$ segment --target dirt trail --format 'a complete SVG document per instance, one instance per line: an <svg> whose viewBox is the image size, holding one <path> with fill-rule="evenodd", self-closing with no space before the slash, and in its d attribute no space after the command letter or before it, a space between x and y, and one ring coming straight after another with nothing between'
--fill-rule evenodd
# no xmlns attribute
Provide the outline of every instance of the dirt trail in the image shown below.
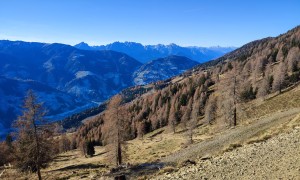
<svg viewBox="0 0 300 180"><path fill-rule="evenodd" d="M158 180L170 179L174 180L179 179L226 179L230 180L235 179L271 179L269 180L280 179L300 180L300 126L298 126L289 132L280 134L264 142L249 144L231 151L204 161L198 161L196 165L185 166L179 169L177 172L167 173L152 179L160 179Z"/></svg>
<svg viewBox="0 0 300 180"><path fill-rule="evenodd" d="M197 157L210 156L215 155L219 153L231 144L239 144L264 131L272 127L274 127L290 120L298 114L300 113L300 108L295 108L286 111L282 111L274 113L270 116L259 120L248 125L239 126L233 129L229 129L217 135L210 140L201 142L197 144L193 145L187 149L184 149L176 153L166 157L161 161L169 163L180 162L189 159L194 159Z"/></svg>

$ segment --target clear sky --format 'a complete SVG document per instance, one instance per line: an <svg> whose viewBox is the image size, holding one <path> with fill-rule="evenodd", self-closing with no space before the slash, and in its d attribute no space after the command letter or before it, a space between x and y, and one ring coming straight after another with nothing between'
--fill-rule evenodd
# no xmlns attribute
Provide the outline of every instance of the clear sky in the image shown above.
<svg viewBox="0 0 300 180"><path fill-rule="evenodd" d="M269 36L276 36L300 24L300 0L182 0L0 0L0 39L48 42L56 42L74 45L82 41L86 42L92 45L98 45L111 43L115 41L130 41L139 42L143 44L156 44L160 43L165 44L174 43L185 46L214 46L218 45L223 46L240 46L251 41Z"/></svg>

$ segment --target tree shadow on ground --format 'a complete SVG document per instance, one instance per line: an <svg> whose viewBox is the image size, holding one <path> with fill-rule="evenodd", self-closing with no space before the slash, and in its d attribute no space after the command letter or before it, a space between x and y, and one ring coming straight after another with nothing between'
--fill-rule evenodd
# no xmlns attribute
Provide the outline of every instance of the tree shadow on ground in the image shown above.
<svg viewBox="0 0 300 180"><path fill-rule="evenodd" d="M82 169L90 169L103 168L107 167L107 165L101 164L93 164L87 163L89 164L84 164L72 165L57 169L51 171L62 171L67 170Z"/></svg>
<svg viewBox="0 0 300 180"><path fill-rule="evenodd" d="M139 176L152 174L158 171L165 166L165 163L159 162L155 162L151 163L145 163L132 166L127 168L125 167L121 167L116 169L112 169L111 172L106 176L115 177L121 176L132 177L137 177Z"/></svg>

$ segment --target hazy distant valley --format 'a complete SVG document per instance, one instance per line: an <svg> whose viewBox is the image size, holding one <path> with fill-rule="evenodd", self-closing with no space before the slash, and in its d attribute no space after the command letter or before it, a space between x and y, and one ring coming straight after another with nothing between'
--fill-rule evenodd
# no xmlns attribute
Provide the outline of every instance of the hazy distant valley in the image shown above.
<svg viewBox="0 0 300 180"><path fill-rule="evenodd" d="M48 119L54 121L63 119L71 115L96 106L105 101L113 95L128 87L136 85L142 85L160 80L164 80L179 74L192 67L198 64L198 62L179 55L187 49L175 46L176 50L172 50L174 45L166 46L161 45L161 50L157 51L144 51L140 56L134 55L139 58L137 60L123 53L137 52L141 45L136 43L130 43L136 46L128 46L128 43L114 43L124 48L115 48L111 45L104 46L105 48L84 48L78 45L74 47L62 44L53 44L35 43L16 41L0 41L0 63L1 67L0 74L0 84L2 88L0 90L2 105L0 108L0 126L2 137L10 127L12 122L20 113L21 105L27 90L32 89L38 94L40 101L45 102L45 105L48 110ZM197 51L198 58L203 62L208 60L208 58L215 58L231 50L231 48L218 48L208 53L204 51ZM145 61L145 55L150 58L165 57L158 59L149 59L144 65L140 61ZM89 50L80 50L82 49L91 49ZM126 46L128 50L124 50Z"/></svg>

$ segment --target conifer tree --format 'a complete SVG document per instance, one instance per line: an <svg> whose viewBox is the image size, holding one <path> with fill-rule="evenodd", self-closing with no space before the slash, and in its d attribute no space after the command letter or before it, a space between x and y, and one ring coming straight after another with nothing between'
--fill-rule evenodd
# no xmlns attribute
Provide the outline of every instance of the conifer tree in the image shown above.
<svg viewBox="0 0 300 180"><path fill-rule="evenodd" d="M189 143L193 143L194 130L197 126L198 122L199 111L200 112L199 110L200 106L200 102L196 100L195 100L192 107L191 117L190 121L187 122L187 127L188 131L187 132Z"/></svg>
<svg viewBox="0 0 300 180"><path fill-rule="evenodd" d="M285 78L286 74L286 66L284 62L280 62L280 63L277 68L274 75L274 79L272 87L273 91L278 91L280 94L283 88Z"/></svg>
<svg viewBox="0 0 300 180"><path fill-rule="evenodd" d="M175 97L172 101L170 110L168 120L168 125L170 129L174 134L176 130L177 117L176 119L176 107L177 105Z"/></svg>
<svg viewBox="0 0 300 180"><path fill-rule="evenodd" d="M206 104L205 113L205 117L206 121L210 124L212 124L212 123L215 119L216 118L217 102L216 97L214 95L210 95L207 103Z"/></svg>
<svg viewBox="0 0 300 180"><path fill-rule="evenodd" d="M187 124L191 117L192 107L193 102L193 98L190 98L188 103L186 107L186 109L184 113L182 118L182 122L184 126L185 130L187 128Z"/></svg>
<svg viewBox="0 0 300 180"><path fill-rule="evenodd" d="M121 95L115 95L110 101L108 105L107 111L105 115L104 131L106 135L107 146L106 146L111 153L111 159L116 166L120 166L123 163L124 157L126 154L124 150L126 149L126 145L125 140L128 139L130 126L129 121L125 121L128 116L127 111L123 108L121 107L122 97Z"/></svg>
<svg viewBox="0 0 300 180"><path fill-rule="evenodd" d="M18 117L15 126L17 128L16 151L16 163L17 167L24 171L28 171L37 172L38 178L40 180L42 179L41 172L41 168L46 167L47 163L52 160L51 147L51 143L49 139L49 126L45 125L44 114L45 116L45 109L43 108L43 104L38 102L36 95L30 90L27 95L23 108L22 115Z"/></svg>

